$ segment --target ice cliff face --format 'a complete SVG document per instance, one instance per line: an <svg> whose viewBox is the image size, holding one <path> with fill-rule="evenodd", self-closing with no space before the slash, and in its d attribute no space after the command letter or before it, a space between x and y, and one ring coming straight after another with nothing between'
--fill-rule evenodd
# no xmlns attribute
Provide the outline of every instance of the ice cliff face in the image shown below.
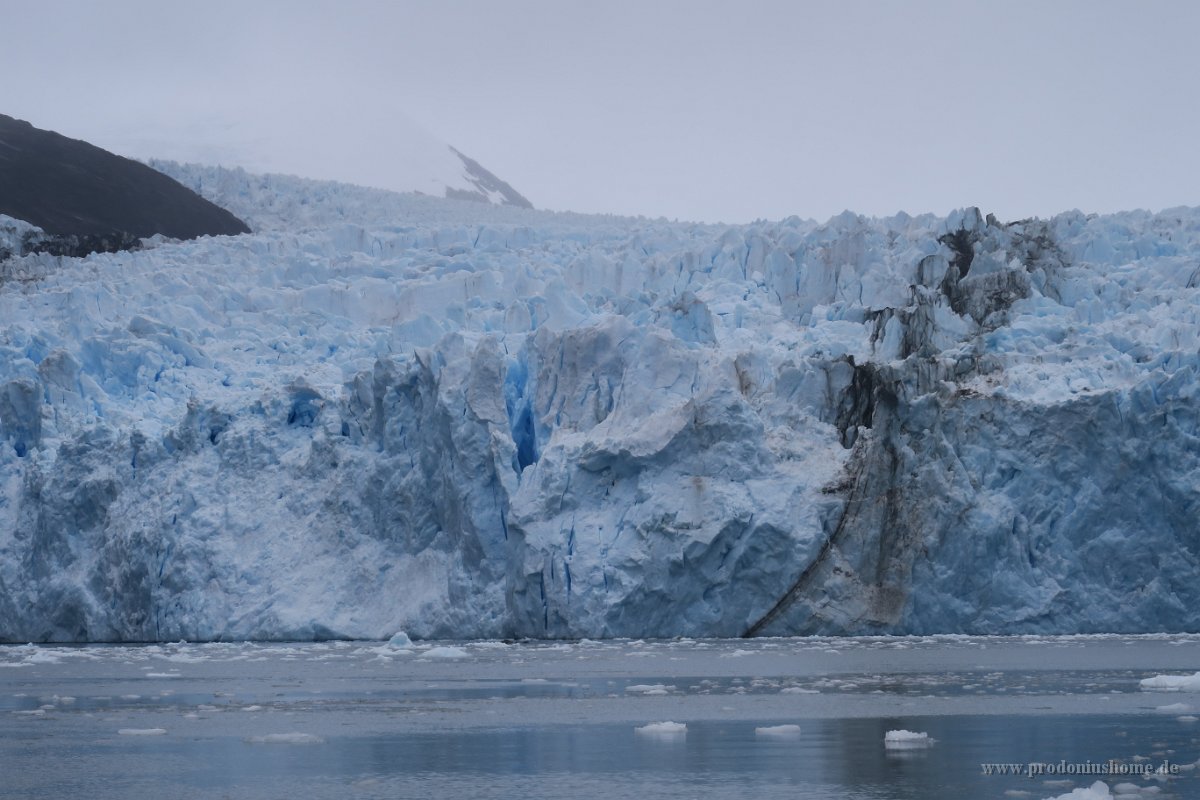
<svg viewBox="0 0 1200 800"><path fill-rule="evenodd" d="M730 228L547 213L385 193L228 171L173 167L173 175L249 222L259 233L79 259L14 258L0 291L0 640L383 637L399 629L430 637L743 635L819 632L1035 632L1181 630L1200 626L1200 443L1196 405L1200 212L1188 210L1001 224L975 213L869 220L846 213L822 225L794 220Z"/></svg>

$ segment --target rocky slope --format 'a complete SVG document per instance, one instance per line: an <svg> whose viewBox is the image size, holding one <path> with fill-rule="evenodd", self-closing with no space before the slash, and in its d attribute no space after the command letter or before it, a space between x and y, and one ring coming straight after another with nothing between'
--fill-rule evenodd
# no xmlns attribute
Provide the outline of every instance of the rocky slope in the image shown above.
<svg viewBox="0 0 1200 800"><path fill-rule="evenodd" d="M160 234L171 238L190 239L205 235L232 235L249 232L249 228L231 213L194 193L160 172L138 162L117 156L90 144L37 128L26 122L0 114L0 214L40 228L43 236L29 236L6 247L8 254L41 251L59 255L81 255L89 252L125 250L141 238Z"/></svg>

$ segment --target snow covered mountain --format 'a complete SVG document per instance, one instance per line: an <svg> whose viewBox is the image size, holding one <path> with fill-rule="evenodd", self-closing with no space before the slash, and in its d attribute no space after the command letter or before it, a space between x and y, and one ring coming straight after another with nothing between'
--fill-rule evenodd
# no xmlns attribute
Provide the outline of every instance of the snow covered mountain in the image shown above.
<svg viewBox="0 0 1200 800"><path fill-rule="evenodd" d="M159 165L248 222L257 233L77 259L29 257L0 264L0 640L383 637L401 628L424 637L741 635L795 633L1047 632L1193 630L1200 626L1200 405L1200 210L1060 217L1003 224L968 209L941 217L856 217L719 227L541 212L215 169Z"/></svg>

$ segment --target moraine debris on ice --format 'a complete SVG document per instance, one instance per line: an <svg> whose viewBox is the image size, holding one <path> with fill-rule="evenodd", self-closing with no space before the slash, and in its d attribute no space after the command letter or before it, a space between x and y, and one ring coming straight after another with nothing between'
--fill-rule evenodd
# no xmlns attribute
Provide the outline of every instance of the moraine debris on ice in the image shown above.
<svg viewBox="0 0 1200 800"><path fill-rule="evenodd" d="M538 212L216 169L159 165L247 221L258 233L71 260L41 256L21 280L0 281L0 641L386 638L400 628L421 639L853 633L1179 631L1199 626L1200 406L1200 212L1188 209L1001 223L970 208L948 215L868 219L847 213L820 224L795 219L729 227Z"/></svg>

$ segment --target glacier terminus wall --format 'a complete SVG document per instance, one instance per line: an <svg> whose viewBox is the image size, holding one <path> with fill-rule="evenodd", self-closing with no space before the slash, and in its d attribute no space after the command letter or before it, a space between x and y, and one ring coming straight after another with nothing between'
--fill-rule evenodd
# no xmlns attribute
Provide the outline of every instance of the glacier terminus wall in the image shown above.
<svg viewBox="0 0 1200 800"><path fill-rule="evenodd" d="M1200 411L1200 210L1184 209L1002 223L971 208L945 216L837 217L823 224L794 219L732 227L536 212L216 169L155 165L248 222L256 233L183 242L150 240L144 250L71 259L30 256L0 263L0 641L383 638L398 630L439 638L1176 631L1200 629Z"/></svg>

